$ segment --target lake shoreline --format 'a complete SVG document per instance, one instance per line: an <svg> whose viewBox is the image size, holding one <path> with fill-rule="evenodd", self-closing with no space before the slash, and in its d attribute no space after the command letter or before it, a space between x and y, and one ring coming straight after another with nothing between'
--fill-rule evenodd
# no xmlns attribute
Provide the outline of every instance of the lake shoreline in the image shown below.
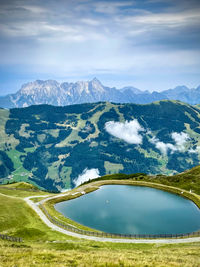
<svg viewBox="0 0 200 267"><path fill-rule="evenodd" d="M196 194L189 192L185 190L174 187L164 185L160 184L146 182L142 181L124 180L103 180L101 181L97 181L81 185L78 187L70 191L69 190L67 195L57 196L56 198L52 199L49 200L44 203L45 207L51 215L51 216L55 216L55 217L60 219L63 222L74 225L75 226L80 229L92 231L99 232L98 230L82 225L68 218L67 218L56 210L54 206L57 203L72 199L77 198L83 195L94 191L99 189L101 186L106 185L123 185L142 186L149 187L169 192L183 197L190 200L199 208L200 208L200 197Z"/></svg>

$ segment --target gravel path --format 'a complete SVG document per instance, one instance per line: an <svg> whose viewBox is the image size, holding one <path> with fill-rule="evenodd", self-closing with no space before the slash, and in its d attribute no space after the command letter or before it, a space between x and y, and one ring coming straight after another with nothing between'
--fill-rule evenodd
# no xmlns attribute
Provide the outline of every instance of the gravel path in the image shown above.
<svg viewBox="0 0 200 267"><path fill-rule="evenodd" d="M53 230L57 231L62 233L73 237L85 239L90 240L103 242L122 243L155 243L168 244L183 243L200 242L200 237L195 237L180 239L126 239L108 238L91 236L83 235L69 231L68 231L57 226L50 221L49 220L41 210L38 206L41 203L43 203L48 200L54 198L60 197L60 195L58 196L49 197L43 200L38 203L34 203L31 199L31 198L40 197L42 196L33 196L24 198L24 199L29 206L35 211L45 224Z"/></svg>

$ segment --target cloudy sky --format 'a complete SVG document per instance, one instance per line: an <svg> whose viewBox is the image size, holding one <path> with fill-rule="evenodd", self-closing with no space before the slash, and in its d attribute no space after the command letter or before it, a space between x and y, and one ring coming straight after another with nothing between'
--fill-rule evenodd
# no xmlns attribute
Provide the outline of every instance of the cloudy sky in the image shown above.
<svg viewBox="0 0 200 267"><path fill-rule="evenodd" d="M37 79L55 79L59 81L75 81L92 79L95 75L104 85L120 87L130 84L143 90L162 90L185 84L190 87L197 87L200 83L200 0L127 0L121 1L109 0L105 1L97 0L0 0L0 95L16 91L25 82Z"/></svg>

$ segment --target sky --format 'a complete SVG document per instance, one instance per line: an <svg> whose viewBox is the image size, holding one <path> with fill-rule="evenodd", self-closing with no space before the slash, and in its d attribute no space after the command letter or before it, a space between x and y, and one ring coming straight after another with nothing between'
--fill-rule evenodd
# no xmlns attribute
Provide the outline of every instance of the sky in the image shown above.
<svg viewBox="0 0 200 267"><path fill-rule="evenodd" d="M16 92L23 83L39 79L43 80L50 79L72 82L80 80L90 80L95 76L105 85L120 88L124 86L133 86L142 90L157 91L173 88L178 85L185 85L191 88L200 85L200 0L127 0L121 1L109 0L105 1L93 0L0 0L0 95Z"/></svg>

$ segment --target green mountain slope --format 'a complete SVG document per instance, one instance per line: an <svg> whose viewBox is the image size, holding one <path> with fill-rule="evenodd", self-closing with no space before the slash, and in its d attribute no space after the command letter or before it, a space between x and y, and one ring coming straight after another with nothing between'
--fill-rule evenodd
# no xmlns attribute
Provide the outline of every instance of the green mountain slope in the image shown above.
<svg viewBox="0 0 200 267"><path fill-rule="evenodd" d="M32 106L25 108L6 110L0 110L0 179L1 183L13 181L29 181L49 190L59 190L73 186L78 176L87 170L95 169L99 175L118 173L128 173L141 172L151 174L171 174L183 171L199 164L200 149L200 109L177 101L161 101L146 105L126 104L115 104L104 102L58 107L46 105Z"/></svg>

